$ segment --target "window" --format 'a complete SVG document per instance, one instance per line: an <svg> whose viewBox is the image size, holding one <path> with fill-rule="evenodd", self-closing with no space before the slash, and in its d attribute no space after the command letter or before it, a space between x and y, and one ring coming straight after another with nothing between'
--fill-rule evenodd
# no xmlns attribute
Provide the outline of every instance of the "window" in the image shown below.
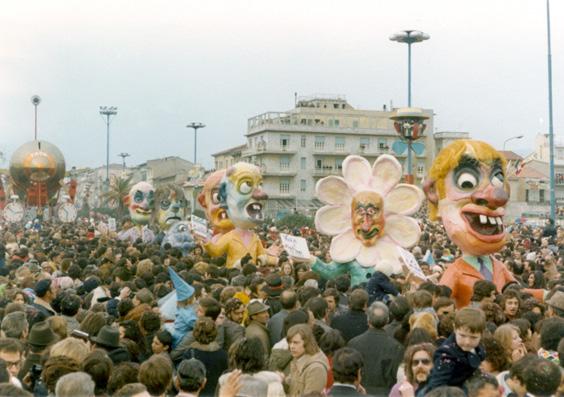
<svg viewBox="0 0 564 397"><path fill-rule="evenodd" d="M289 169L290 163L290 158L287 156L281 156L280 159L280 169L284 170L285 169Z"/></svg>
<svg viewBox="0 0 564 397"><path fill-rule="evenodd" d="M378 142L378 148L385 151L386 150L390 148L387 146L387 142L386 139L379 139Z"/></svg>
<svg viewBox="0 0 564 397"><path fill-rule="evenodd" d="M417 169L417 175L422 176L424 175L425 169L425 168L423 164L418 164Z"/></svg>
<svg viewBox="0 0 564 397"><path fill-rule="evenodd" d="M280 183L279 187L280 189L280 193L289 193L290 189L290 184L289 180L283 179L285 180L281 180Z"/></svg>
<svg viewBox="0 0 564 397"><path fill-rule="evenodd" d="M302 192L306 192L306 181L305 179L301 179L300 182L300 191Z"/></svg>
<svg viewBox="0 0 564 397"><path fill-rule="evenodd" d="M361 150L365 150L369 148L370 138L368 137L361 137L360 140L360 148Z"/></svg>
<svg viewBox="0 0 564 397"><path fill-rule="evenodd" d="M341 170L342 168L343 159L335 159L335 169L337 170Z"/></svg>
<svg viewBox="0 0 564 397"><path fill-rule="evenodd" d="M340 125L340 121L336 119L335 121L334 119L334 126L338 127Z"/></svg>
<svg viewBox="0 0 564 397"><path fill-rule="evenodd" d="M539 201L540 203L544 203L545 201L545 191L544 189L540 189L539 192Z"/></svg>
<svg viewBox="0 0 564 397"><path fill-rule="evenodd" d="M316 169L322 169L323 167L323 163L321 159L317 159L316 162Z"/></svg>
<svg viewBox="0 0 564 397"><path fill-rule="evenodd" d="M304 148L306 147L307 137L304 135L302 135L301 138L301 147Z"/></svg>
<svg viewBox="0 0 564 397"><path fill-rule="evenodd" d="M315 139L315 143L314 148L318 150L322 150L324 149L325 141L325 137L323 136L316 136Z"/></svg>
<svg viewBox="0 0 564 397"><path fill-rule="evenodd" d="M358 128L359 126L359 121L355 120L354 120L352 124L353 128Z"/></svg>
<svg viewBox="0 0 564 397"><path fill-rule="evenodd" d="M344 150L345 146L345 137L335 137L335 149L338 150Z"/></svg>
<svg viewBox="0 0 564 397"><path fill-rule="evenodd" d="M289 145L290 141L290 139L289 135L281 135L280 138L280 145L283 150L287 149Z"/></svg>
<svg viewBox="0 0 564 397"><path fill-rule="evenodd" d="M305 157L301 157L300 162L300 166L301 170L305 170L306 168L306 159Z"/></svg>

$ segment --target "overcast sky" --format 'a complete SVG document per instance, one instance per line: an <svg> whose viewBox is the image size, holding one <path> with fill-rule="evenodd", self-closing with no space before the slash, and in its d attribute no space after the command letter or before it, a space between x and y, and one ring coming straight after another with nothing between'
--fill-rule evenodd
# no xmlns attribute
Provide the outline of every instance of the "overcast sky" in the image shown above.
<svg viewBox="0 0 564 397"><path fill-rule="evenodd" d="M111 160L120 163L119 152L130 152L129 165L172 154L193 160L193 133L184 126L195 120L208 125L199 135L198 158L208 167L213 164L210 154L245 142L247 118L268 111L284 111L293 107L295 91L300 95L320 93L343 94L355 108L376 109L391 102L398 107L407 103L407 46L388 40L391 34L402 29L418 29L430 34L431 40L413 46L413 105L434 109L436 130L469 131L473 138L483 139L501 148L504 139L524 133L525 139L508 143L508 149L524 152L532 149L535 134L548 131L546 5L544 0L369 0L331 1L211 0L121 1L23 0L3 2L0 17L0 149L8 158L17 147L33 138L33 108L29 98L36 93L42 97L39 113L39 137L57 145L64 153L68 168L106 164L106 127L98 112L99 105L118 106L119 112L111 126ZM555 133L562 133L564 110L564 1L551 1Z"/></svg>

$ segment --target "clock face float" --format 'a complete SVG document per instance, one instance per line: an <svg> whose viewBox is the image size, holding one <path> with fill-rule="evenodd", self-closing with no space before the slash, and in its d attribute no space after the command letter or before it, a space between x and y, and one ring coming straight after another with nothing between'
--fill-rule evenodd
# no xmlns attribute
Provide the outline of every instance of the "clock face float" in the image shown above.
<svg viewBox="0 0 564 397"><path fill-rule="evenodd" d="M13 202L8 204L7 204L5 208L3 213L6 220L11 223L16 223L21 221L24 217L24 208L21 203Z"/></svg>

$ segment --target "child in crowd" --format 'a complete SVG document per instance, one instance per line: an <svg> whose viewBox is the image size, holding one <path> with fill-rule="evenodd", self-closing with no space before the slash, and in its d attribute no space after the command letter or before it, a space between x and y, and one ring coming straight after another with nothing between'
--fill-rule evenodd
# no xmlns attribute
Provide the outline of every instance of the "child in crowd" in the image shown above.
<svg viewBox="0 0 564 397"><path fill-rule="evenodd" d="M486 325L485 315L480 309L470 308L465 308L456 313L455 319L454 332L436 351L434 355L434 366L426 384L420 386L417 392L417 397L421 397L435 388L442 386L454 386L463 388L464 382L471 377L478 368L485 357L485 349L480 345L481 337Z"/></svg>

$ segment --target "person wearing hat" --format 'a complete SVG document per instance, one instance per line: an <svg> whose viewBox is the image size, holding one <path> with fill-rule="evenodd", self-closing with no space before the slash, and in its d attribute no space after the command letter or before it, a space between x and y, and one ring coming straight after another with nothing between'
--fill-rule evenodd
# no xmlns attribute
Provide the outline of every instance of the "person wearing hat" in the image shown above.
<svg viewBox="0 0 564 397"><path fill-rule="evenodd" d="M97 349L101 349L106 351L109 357L115 365L116 365L122 362L131 361L131 357L128 351L119 344L120 338L119 329L105 324L100 330L97 335L90 338L91 342L93 343L92 350Z"/></svg>
<svg viewBox="0 0 564 397"><path fill-rule="evenodd" d="M50 327L48 321L41 321L34 324L31 329L29 334L27 343L29 346L30 351L26 358L24 363L18 375L18 379L23 379L34 364L40 364L42 355L49 346L58 341L58 337L57 336Z"/></svg>
<svg viewBox="0 0 564 397"><path fill-rule="evenodd" d="M548 306L547 315L549 317L557 317L564 318L564 291L557 290L546 302Z"/></svg>
<svg viewBox="0 0 564 397"><path fill-rule="evenodd" d="M32 306L40 313L46 318L56 315L56 312L51 305L56 295L55 287L52 284L52 280L48 279L44 279L37 282L34 287L34 291L36 297Z"/></svg>
<svg viewBox="0 0 564 397"><path fill-rule="evenodd" d="M257 300L252 300L247 307L248 317L247 321L248 321L245 333L246 338L258 338L261 342L268 357L271 351L269 330L266 326L270 317L269 314L269 306Z"/></svg>
<svg viewBox="0 0 564 397"><path fill-rule="evenodd" d="M196 309L194 309L193 300L195 289L183 279L170 267L168 267L168 272L176 291L177 308L172 335L173 339L173 348L175 348L182 340L187 333L192 330L197 319Z"/></svg>
<svg viewBox="0 0 564 397"><path fill-rule="evenodd" d="M183 360L178 366L176 375L174 378L174 383L177 390L180 390L176 397L198 397L205 386L207 382L206 373L206 369L203 363L195 358Z"/></svg>
<svg viewBox="0 0 564 397"><path fill-rule="evenodd" d="M268 295L265 300L265 303L270 307L269 312L270 318L277 313L282 309L282 305L280 301L280 296L284 288L281 276L277 274L270 274L266 279L266 284L261 290Z"/></svg>

